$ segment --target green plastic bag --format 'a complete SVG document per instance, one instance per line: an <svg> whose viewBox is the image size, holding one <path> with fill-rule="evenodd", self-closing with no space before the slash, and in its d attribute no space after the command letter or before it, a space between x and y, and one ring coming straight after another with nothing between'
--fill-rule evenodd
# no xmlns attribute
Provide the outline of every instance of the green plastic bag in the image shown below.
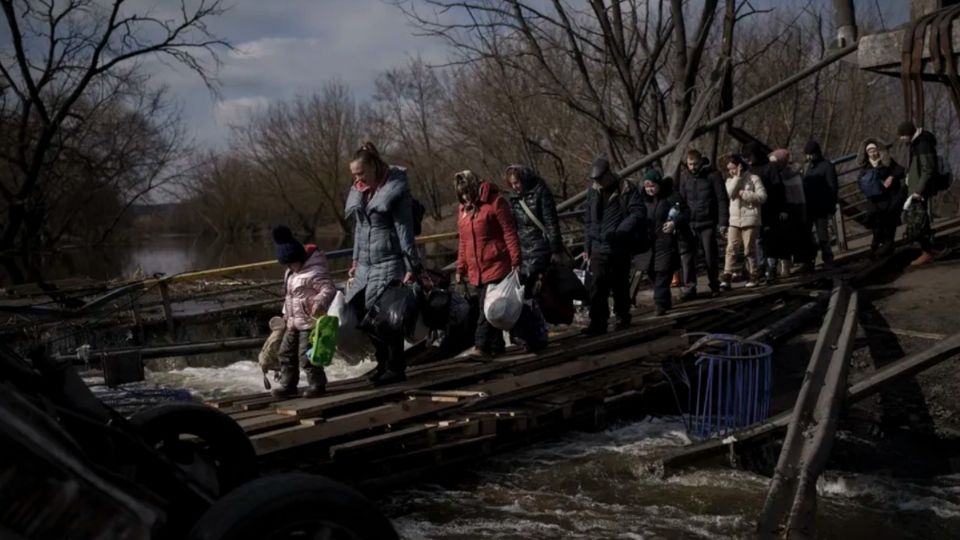
<svg viewBox="0 0 960 540"><path fill-rule="evenodd" d="M311 365L319 367L327 366L331 364L335 353L339 331L339 317L325 315L317 318L309 338L311 346L307 355L307 359Z"/></svg>

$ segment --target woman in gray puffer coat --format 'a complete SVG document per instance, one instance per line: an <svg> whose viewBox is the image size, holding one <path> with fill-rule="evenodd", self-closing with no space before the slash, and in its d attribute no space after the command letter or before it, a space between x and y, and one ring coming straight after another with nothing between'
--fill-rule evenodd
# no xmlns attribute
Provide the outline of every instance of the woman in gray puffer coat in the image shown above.
<svg viewBox="0 0 960 540"><path fill-rule="evenodd" d="M420 257L415 243L414 224L414 201L404 168L392 166L383 161L373 143L367 142L355 153L350 165L353 184L345 205L345 217L355 219L353 258L345 300L363 315L373 306L390 283L401 279L405 283L413 283L415 273L420 270ZM403 350L403 335L395 336L373 336L377 367L368 377L376 384L385 384L405 380L405 360Z"/></svg>
<svg viewBox="0 0 960 540"><path fill-rule="evenodd" d="M546 272L550 264L560 258L564 250L556 204L553 195L543 179L530 167L519 165L511 165L506 169L505 178L514 193L510 200L513 215L517 228L522 257L520 272L521 279L527 288L528 296L532 296L534 285Z"/></svg>

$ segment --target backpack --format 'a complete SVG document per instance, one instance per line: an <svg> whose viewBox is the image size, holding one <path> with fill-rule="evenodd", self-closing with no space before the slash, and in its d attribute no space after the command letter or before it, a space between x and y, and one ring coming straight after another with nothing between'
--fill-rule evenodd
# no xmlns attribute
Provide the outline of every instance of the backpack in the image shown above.
<svg viewBox="0 0 960 540"><path fill-rule="evenodd" d="M861 175L858 181L859 188L865 197L870 198L879 196L884 193L884 188L883 183L876 169L872 168Z"/></svg>
<svg viewBox="0 0 960 540"><path fill-rule="evenodd" d="M414 236L420 236L422 233L422 222L426 212L426 208L417 198L412 198L412 205L413 227Z"/></svg>
<svg viewBox="0 0 960 540"><path fill-rule="evenodd" d="M634 230L630 231L628 238L629 244L629 254L632 256L644 253L650 250L651 244L651 235L648 229L648 219L645 218L640 220ZM618 197L622 210L626 215L628 207L624 200L624 194ZM635 188L629 192L629 196L641 196L639 191Z"/></svg>
<svg viewBox="0 0 960 540"><path fill-rule="evenodd" d="M933 186L936 192L943 192L948 190L952 183L952 171L948 160L947 160L941 155L937 155L937 173L933 179Z"/></svg>

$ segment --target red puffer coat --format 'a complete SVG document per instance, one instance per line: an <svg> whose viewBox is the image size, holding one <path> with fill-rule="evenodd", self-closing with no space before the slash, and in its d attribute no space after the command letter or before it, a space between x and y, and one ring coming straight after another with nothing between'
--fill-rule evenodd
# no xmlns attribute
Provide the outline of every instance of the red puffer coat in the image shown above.
<svg viewBox="0 0 960 540"><path fill-rule="evenodd" d="M521 252L517 232L510 205L502 195L496 185L486 182L481 182L479 192L479 205L475 212L466 211L463 204L459 206L458 228L459 240L457 266L456 270L459 275L466 276L470 284L477 286L501 280L521 264Z"/></svg>

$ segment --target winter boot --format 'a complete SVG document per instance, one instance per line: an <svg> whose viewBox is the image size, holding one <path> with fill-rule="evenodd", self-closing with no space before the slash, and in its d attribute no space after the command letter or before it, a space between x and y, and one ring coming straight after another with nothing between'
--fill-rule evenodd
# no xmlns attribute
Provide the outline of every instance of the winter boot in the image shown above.
<svg viewBox="0 0 960 540"><path fill-rule="evenodd" d="M695 300L697 297L697 291L696 287L691 287L683 292L680 297L680 300L685 302Z"/></svg>
<svg viewBox="0 0 960 540"><path fill-rule="evenodd" d="M299 381L299 368L293 366L283 365L280 370L280 378L278 386L271 391L272 397L283 399L297 397L297 385Z"/></svg>
<svg viewBox="0 0 960 540"><path fill-rule="evenodd" d="M324 394L325 392L327 380L324 369L312 366L307 366L305 370L307 377L308 386L303 393L303 398L311 398L318 397Z"/></svg>
<svg viewBox="0 0 960 540"><path fill-rule="evenodd" d="M378 386L402 382L406 380L405 374L392 371L388 369L374 384Z"/></svg>
<svg viewBox="0 0 960 540"><path fill-rule="evenodd" d="M631 315L627 315L622 317L619 317L617 322L615 326L615 330L623 330L629 328L631 324Z"/></svg>

